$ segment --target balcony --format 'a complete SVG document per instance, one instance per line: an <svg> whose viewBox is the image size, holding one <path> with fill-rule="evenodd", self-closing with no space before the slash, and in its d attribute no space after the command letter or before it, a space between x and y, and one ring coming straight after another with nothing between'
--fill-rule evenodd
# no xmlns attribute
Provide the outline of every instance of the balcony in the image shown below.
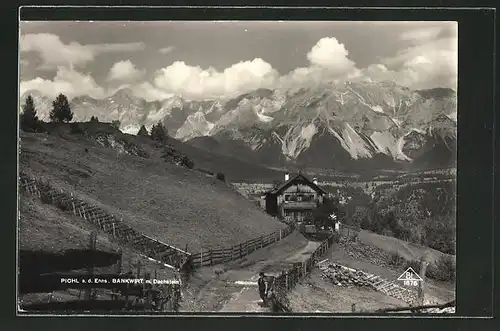
<svg viewBox="0 0 500 331"><path fill-rule="evenodd" d="M313 209L317 207L317 202L315 201L284 201L281 206L285 209Z"/></svg>

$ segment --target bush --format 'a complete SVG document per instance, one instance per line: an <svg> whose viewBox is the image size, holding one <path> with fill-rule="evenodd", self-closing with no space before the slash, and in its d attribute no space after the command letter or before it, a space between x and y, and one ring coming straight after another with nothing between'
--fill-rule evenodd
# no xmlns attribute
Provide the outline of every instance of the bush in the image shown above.
<svg viewBox="0 0 500 331"><path fill-rule="evenodd" d="M182 165L188 168L189 169L193 169L194 167L194 162L186 156L185 155L182 159Z"/></svg>
<svg viewBox="0 0 500 331"><path fill-rule="evenodd" d="M97 117L92 116L90 120L91 123L98 123L99 121Z"/></svg>
<svg viewBox="0 0 500 331"><path fill-rule="evenodd" d="M412 261L407 261L404 268L405 270L410 267L417 273L420 273L421 267L421 261L417 260L410 260Z"/></svg>
<svg viewBox="0 0 500 331"><path fill-rule="evenodd" d="M226 182L225 175L223 173L219 172L216 175L216 179L217 179L221 181Z"/></svg>
<svg viewBox="0 0 500 331"><path fill-rule="evenodd" d="M345 212L337 199L333 198L325 198L323 202L319 207L314 210L312 215L314 222L317 226L322 226L333 227L336 220L344 222L345 218ZM330 217L334 213L335 218Z"/></svg>
<svg viewBox="0 0 500 331"><path fill-rule="evenodd" d="M119 120L113 120L111 123L111 127L117 130L121 129L120 128L121 123L120 122Z"/></svg>
<svg viewBox="0 0 500 331"><path fill-rule="evenodd" d="M455 229L455 219L453 215L448 215L444 216L441 216L430 219L425 222L423 229L424 236L423 236L421 244L435 249L448 254L455 254L455 240L456 236Z"/></svg>
<svg viewBox="0 0 500 331"><path fill-rule="evenodd" d="M405 265L406 265L407 262L405 258L401 256L398 252L394 252L390 254L389 259L389 265L393 266L398 269Z"/></svg>
<svg viewBox="0 0 500 331"><path fill-rule="evenodd" d="M67 98L64 94L59 94L53 102L53 108L50 113L50 120L53 122L70 122L73 118L73 114L70 107L69 102Z"/></svg>
<svg viewBox="0 0 500 331"><path fill-rule="evenodd" d="M455 270L456 266L454 261L452 257L448 255L442 255L435 263L431 263L428 267L426 271L426 276L433 279L440 281L455 281Z"/></svg>

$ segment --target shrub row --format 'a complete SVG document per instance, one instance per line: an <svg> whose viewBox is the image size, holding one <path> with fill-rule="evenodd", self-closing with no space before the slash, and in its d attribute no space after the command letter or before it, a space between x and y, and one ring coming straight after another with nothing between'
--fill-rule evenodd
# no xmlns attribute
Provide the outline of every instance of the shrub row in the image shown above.
<svg viewBox="0 0 500 331"><path fill-rule="evenodd" d="M451 255L442 255L439 259L434 262L429 264L426 270L425 276L431 279L439 281L455 281L455 275L456 265ZM407 260L398 253L396 252L391 254L389 264L397 268L404 269L411 267L415 272L419 273L421 266L421 262L417 260Z"/></svg>

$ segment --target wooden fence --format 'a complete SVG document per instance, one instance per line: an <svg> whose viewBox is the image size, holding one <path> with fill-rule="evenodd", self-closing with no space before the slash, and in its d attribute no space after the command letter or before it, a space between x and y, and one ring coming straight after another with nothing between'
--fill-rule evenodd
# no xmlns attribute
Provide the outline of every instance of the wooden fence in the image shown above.
<svg viewBox="0 0 500 331"><path fill-rule="evenodd" d="M313 270L314 266L318 263L320 258L325 255L334 242L338 242L338 235L333 233L328 238L321 243L306 261L302 262L294 263L291 267L286 270L282 271L279 275L275 277L273 282L274 302L273 306L286 307L286 293L295 287L298 282L309 274Z"/></svg>
<svg viewBox="0 0 500 331"><path fill-rule="evenodd" d="M240 259L261 248L265 247L281 240L290 234L294 228L293 223L284 228L270 234L262 236L231 247L219 249L203 250L198 253L191 256L193 267L199 267L208 266Z"/></svg>
<svg viewBox="0 0 500 331"><path fill-rule="evenodd" d="M123 245L129 246L142 255L153 261L160 263L167 267L177 270L181 270L186 262L190 259L191 254L180 249L147 236L136 231L124 223L122 219L119 219L100 208L92 205L74 196L70 193L55 189L46 181L34 179L28 175L20 173L20 187L22 191L40 198L46 203L51 203L63 210L74 214L93 224L108 234L110 238L118 242Z"/></svg>
<svg viewBox="0 0 500 331"><path fill-rule="evenodd" d="M349 225L344 224L340 224L339 231L340 235L344 236L348 238L356 238L358 235L360 231L360 229Z"/></svg>

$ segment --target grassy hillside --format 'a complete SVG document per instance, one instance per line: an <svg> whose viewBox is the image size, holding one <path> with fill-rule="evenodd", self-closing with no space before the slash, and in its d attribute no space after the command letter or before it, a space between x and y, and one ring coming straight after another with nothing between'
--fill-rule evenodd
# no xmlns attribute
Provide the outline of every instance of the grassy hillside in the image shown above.
<svg viewBox="0 0 500 331"><path fill-rule="evenodd" d="M93 226L79 218L64 212L52 205L42 203L40 199L23 196L20 197L19 210L19 235L18 244L21 251L34 253L41 252L55 256L60 256L69 250L84 250L88 248L90 232L95 229ZM142 269L152 274L156 271L158 278L163 279L172 279L174 276L173 271L138 255L126 247L122 247L123 255L122 271L136 270L135 265L139 260L142 267ZM96 241L96 250L103 252L117 252L121 247L110 241L106 234L98 231ZM113 268L103 267L95 269L97 272L113 272Z"/></svg>
<svg viewBox="0 0 500 331"><path fill-rule="evenodd" d="M19 247L21 250L34 251L42 251L50 253L58 254L70 249L87 249L89 244L89 237L92 226L79 218L63 212L54 206L47 204L43 204L39 199L27 197L22 195L20 198L19 215ZM96 250L112 252L120 248L108 240L106 236L98 235L96 239Z"/></svg>
<svg viewBox="0 0 500 331"><path fill-rule="evenodd" d="M135 136L125 135L117 131L102 130L98 128L87 131L87 136L80 134L72 134L68 126L63 125L49 133L21 133L20 169L38 177L42 176L50 181L53 186L70 189L92 201L97 201L137 230L165 242L196 252L202 247L230 246L279 229L285 225L270 217L235 191L230 185L204 174L166 161L161 157L161 153L151 145L140 141Z"/></svg>

